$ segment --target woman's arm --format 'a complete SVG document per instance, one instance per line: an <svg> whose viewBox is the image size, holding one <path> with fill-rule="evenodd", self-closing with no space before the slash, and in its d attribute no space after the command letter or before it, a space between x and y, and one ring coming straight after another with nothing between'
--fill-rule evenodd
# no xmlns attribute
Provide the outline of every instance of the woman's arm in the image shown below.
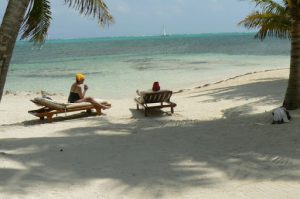
<svg viewBox="0 0 300 199"><path fill-rule="evenodd" d="M77 93L78 93L80 98L83 99L85 96L87 90L85 88L82 92L82 87L78 86L77 87Z"/></svg>

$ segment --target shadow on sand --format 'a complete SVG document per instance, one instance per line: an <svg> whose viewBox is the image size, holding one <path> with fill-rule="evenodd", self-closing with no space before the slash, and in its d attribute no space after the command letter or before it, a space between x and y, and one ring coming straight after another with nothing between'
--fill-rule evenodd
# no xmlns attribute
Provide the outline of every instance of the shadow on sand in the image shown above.
<svg viewBox="0 0 300 199"><path fill-rule="evenodd" d="M249 180L256 181L267 180L296 181L300 180L300 150L300 134L296 132L298 117L291 124L279 125L271 125L269 119L269 113L253 114L245 114L253 109L254 104L244 104L224 111L225 118L211 121L189 120L176 121L171 118L161 120L160 115L146 118L140 113L132 110L133 118L122 121L111 121L105 117L100 119L88 118L87 126L59 130L53 129L56 137L17 138L1 139L0 150L6 152L0 155L0 159L7 159L18 163L20 168L0 167L0 191L16 194L26 194L28 188L34 184L41 183L45 185L52 184L68 185L87 183L92 180L110 179L116 181L115 189L121 193L125 193L135 188L148 189L155 188L179 190L198 186L205 187L218 185L224 177L230 180ZM267 86L271 82L280 85L285 83L281 80L271 80L226 89L212 90L211 95L216 101L222 98L249 98L267 96L258 102L268 104L270 100L279 103L282 99L282 93L278 95L274 90L269 93L257 92L252 89L258 86ZM238 122L231 122L238 118ZM285 89L280 86L281 92ZM17 150L23 152L13 153ZM196 98L199 93L192 97ZM245 113L239 116L241 112Z"/></svg>

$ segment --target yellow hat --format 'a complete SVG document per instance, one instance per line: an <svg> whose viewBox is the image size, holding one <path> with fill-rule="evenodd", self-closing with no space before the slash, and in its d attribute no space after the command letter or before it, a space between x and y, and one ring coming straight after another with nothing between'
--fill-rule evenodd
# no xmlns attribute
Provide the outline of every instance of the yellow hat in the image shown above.
<svg viewBox="0 0 300 199"><path fill-rule="evenodd" d="M79 73L77 74L76 75L76 81L81 81L85 79L85 76L83 74Z"/></svg>

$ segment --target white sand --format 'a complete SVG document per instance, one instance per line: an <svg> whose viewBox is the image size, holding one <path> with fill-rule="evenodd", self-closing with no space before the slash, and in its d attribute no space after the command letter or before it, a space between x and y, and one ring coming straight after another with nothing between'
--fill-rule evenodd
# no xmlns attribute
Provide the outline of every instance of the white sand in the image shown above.
<svg viewBox="0 0 300 199"><path fill-rule="evenodd" d="M293 120L289 124L271 125L271 110L282 103L287 83L288 70L284 69L247 75L205 87L188 90L175 94L172 100L178 104L173 115L154 110L146 119L141 111L137 111L132 99L112 100L113 109L105 111L106 115L98 117L84 117L80 114L63 114L50 124L40 121L28 114L27 110L38 108L28 100L36 96L32 94L5 95L0 105L0 199L15 198L62 198L141 199L156 198L179 199L202 198L209 199L256 198L300 198L300 111L292 111ZM62 96L54 96L55 99L66 99Z"/></svg>

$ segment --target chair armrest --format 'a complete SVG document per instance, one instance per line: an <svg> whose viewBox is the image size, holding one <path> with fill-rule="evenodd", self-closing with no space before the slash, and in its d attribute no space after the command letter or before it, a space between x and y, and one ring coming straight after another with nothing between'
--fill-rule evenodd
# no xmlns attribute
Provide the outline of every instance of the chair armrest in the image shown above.
<svg viewBox="0 0 300 199"><path fill-rule="evenodd" d="M144 101L142 97L137 97L134 99L137 103L141 104L144 104Z"/></svg>
<svg viewBox="0 0 300 199"><path fill-rule="evenodd" d="M175 107L178 105L176 103L169 101L170 102L166 102Z"/></svg>

